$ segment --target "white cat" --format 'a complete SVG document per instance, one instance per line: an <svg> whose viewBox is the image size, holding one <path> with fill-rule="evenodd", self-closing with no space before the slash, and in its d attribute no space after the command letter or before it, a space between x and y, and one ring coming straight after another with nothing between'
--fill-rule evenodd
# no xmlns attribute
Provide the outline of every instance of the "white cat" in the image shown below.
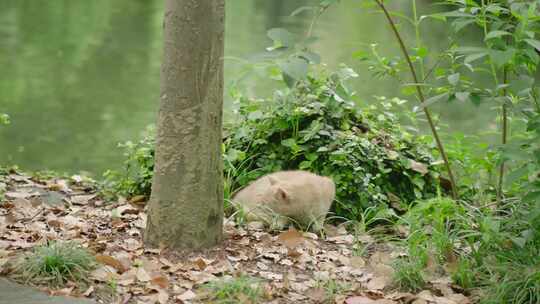
<svg viewBox="0 0 540 304"><path fill-rule="evenodd" d="M335 184L330 178L321 176L305 171L280 171L261 177L238 192L231 199L233 203L241 206L245 213L247 221L262 221L268 224L278 215L280 220L276 224L280 228L287 224L287 218L291 218L303 225L311 225L311 228L315 231L322 229L325 217L328 212L335 197Z"/></svg>

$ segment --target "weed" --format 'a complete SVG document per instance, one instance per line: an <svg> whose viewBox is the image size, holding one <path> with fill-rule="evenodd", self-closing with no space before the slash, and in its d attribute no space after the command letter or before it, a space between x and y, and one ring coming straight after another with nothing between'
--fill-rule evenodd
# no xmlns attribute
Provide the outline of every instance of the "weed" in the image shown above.
<svg viewBox="0 0 540 304"><path fill-rule="evenodd" d="M69 281L75 281L84 282L88 280L89 273L96 265L93 257L87 250L72 242L49 242L48 244L35 247L32 252L26 255L17 266L16 271L16 275L25 281L40 284L45 284L53 286L60 286Z"/></svg>
<svg viewBox="0 0 540 304"><path fill-rule="evenodd" d="M350 285L346 283L337 281L338 280L332 279L328 279L326 280L321 280L317 281L316 287L319 288L323 289L325 292L325 298L323 303L334 303L335 297L342 294L345 292L350 289Z"/></svg>
<svg viewBox="0 0 540 304"><path fill-rule="evenodd" d="M262 290L260 286L261 281L247 276L242 275L242 276L214 281L206 284L202 287L208 291L209 291L212 303L227 304L246 303L259 303L262 297Z"/></svg>
<svg viewBox="0 0 540 304"><path fill-rule="evenodd" d="M394 277L393 279L396 286L401 290L415 292L422 290L426 284L423 275L422 271L423 267L422 263L417 261L413 261L412 258L403 260L399 260L393 265L394 271Z"/></svg>
<svg viewBox="0 0 540 304"><path fill-rule="evenodd" d="M452 271L451 276L453 282L458 285L465 289L469 289L473 287L475 282L473 264L471 260L466 258L462 258L457 261L455 269Z"/></svg>

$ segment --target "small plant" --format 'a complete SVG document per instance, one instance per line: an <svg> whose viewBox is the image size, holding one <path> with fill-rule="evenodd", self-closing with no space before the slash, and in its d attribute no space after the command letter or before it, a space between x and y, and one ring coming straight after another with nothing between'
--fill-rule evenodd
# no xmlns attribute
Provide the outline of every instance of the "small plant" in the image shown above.
<svg viewBox="0 0 540 304"><path fill-rule="evenodd" d="M38 284L45 284L53 286L61 286L69 281L82 282L87 282L89 273L96 265L94 257L89 253L87 249L81 247L77 244L72 242L56 242L52 241L45 245L35 247L32 252L26 255L16 267L16 277L19 277L27 283L30 282Z"/></svg>
<svg viewBox="0 0 540 304"><path fill-rule="evenodd" d="M9 115L8 115L4 113L0 113L0 125L6 125L10 124L10 119Z"/></svg>
<svg viewBox="0 0 540 304"><path fill-rule="evenodd" d="M488 296L482 303L488 304L503 303L530 304L528 303L540 303L540 271L537 264L536 266L522 267L500 273L503 275L502 279L492 286L493 293ZM515 267L515 264L511 265Z"/></svg>
<svg viewBox="0 0 540 304"><path fill-rule="evenodd" d="M398 260L394 265L394 282L397 287L401 290L405 291L416 292L422 290L426 284L422 273L423 265L417 261L414 261L412 257L404 260Z"/></svg>
<svg viewBox="0 0 540 304"><path fill-rule="evenodd" d="M136 143L129 141L119 144L119 147L124 149L124 155L126 158L123 171L107 170L104 174L105 179L101 186L101 193L107 197L113 197L117 195L127 196L144 195L150 197L152 178L153 178L154 158L155 127L149 126L143 134L142 138Z"/></svg>
<svg viewBox="0 0 540 304"><path fill-rule="evenodd" d="M461 258L457 261L455 269L452 271L451 276L452 280L455 284L460 286L465 289L469 289L473 287L475 282L473 264L471 260L466 258Z"/></svg>
<svg viewBox="0 0 540 304"><path fill-rule="evenodd" d="M224 304L249 303L260 303L262 296L262 290L260 286L261 281L244 275L235 278L223 279L211 282L203 286L209 293L212 303Z"/></svg>
<svg viewBox="0 0 540 304"><path fill-rule="evenodd" d="M321 280L317 281L316 287L325 290L325 298L323 303L334 303L336 296L340 295L350 289L350 285L344 282L340 282L334 279L329 279L325 280Z"/></svg>

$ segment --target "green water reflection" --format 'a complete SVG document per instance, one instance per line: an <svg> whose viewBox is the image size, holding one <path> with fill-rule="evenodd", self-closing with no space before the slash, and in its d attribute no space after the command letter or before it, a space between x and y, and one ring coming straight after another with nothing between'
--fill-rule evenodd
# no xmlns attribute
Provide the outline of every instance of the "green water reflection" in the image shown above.
<svg viewBox="0 0 540 304"><path fill-rule="evenodd" d="M70 172L82 170L98 174L107 168L118 168L121 161L121 151L117 147L118 142L137 137L146 126L154 121L158 104L161 43L162 0L2 0L0 6L0 111L10 113L12 125L0 128L0 164L18 164L27 169L51 169ZM388 95L399 94L399 86L391 81L373 80L365 69L351 58L351 53L371 42L380 42L382 52L392 55L395 45L383 19L360 6L359 1L346 0L338 7L332 8L320 21L314 32L321 38L316 45L324 60L331 66L344 62L356 68L361 76L353 84L361 100L370 101L373 95ZM287 17L296 7L318 2L307 0L229 0L227 4L226 39L226 56L245 58L264 49L270 43L264 34L269 27L283 26L299 34L305 32L310 17ZM463 109L446 105L441 112L444 119L461 130L474 129L479 125L484 126L491 116L469 117L462 115ZM436 47L444 47L448 40L443 25L429 26L427 44ZM253 78L244 83L249 92L267 92L271 89L266 83ZM227 85L237 78L239 69L235 60L227 60L225 73ZM431 10L430 1L421 2L422 11ZM398 1L396 5L409 6L408 1Z"/></svg>

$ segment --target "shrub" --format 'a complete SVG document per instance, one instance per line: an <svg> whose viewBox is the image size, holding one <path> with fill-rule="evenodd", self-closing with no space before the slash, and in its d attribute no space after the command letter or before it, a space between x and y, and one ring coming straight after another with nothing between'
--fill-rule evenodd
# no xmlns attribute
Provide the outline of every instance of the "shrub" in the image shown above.
<svg viewBox="0 0 540 304"><path fill-rule="evenodd" d="M349 77L356 76L352 70L344 67L335 73L320 72L296 83L293 87L276 91L273 97L268 99L259 99L237 96L236 111L238 119L226 127L225 145L227 149L224 156L226 169L234 170L241 164L243 170L235 175L233 188L241 187L262 175L279 170L302 169L332 177L336 184L338 204L334 207L337 215L356 219L364 208L390 203L398 208L417 199L434 196L438 171L430 152L430 148L399 126L397 118L391 111L399 109L402 100L381 100L381 106L357 106L353 99L354 93L348 90L344 82Z"/></svg>
<svg viewBox="0 0 540 304"><path fill-rule="evenodd" d="M223 153L226 180L225 184L228 195L253 180L265 174L280 170L301 169L332 177L336 183L338 203L335 207L336 215L356 219L364 208L391 203L398 210L414 200L434 196L437 188L438 169L430 152L431 148L397 125L399 119L390 111L397 110L404 101L396 99L391 100L381 99L381 106L357 106L353 100L354 93L349 91L345 85L345 80L356 75L351 69L344 67L335 73L320 72L310 76L291 87L276 91L272 98L258 99L235 94L235 107L236 119L225 126ZM150 195L154 150L152 132L138 143L124 143L127 158L124 173L107 172L106 176L109 185L124 195Z"/></svg>

